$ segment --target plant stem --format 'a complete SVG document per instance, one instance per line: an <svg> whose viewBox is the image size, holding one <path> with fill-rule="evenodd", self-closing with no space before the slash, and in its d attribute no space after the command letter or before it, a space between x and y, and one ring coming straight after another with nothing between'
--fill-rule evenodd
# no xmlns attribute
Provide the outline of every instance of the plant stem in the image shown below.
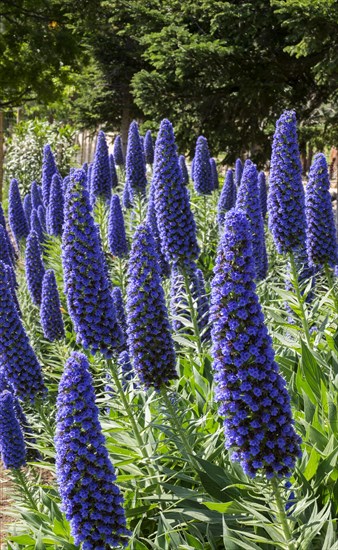
<svg viewBox="0 0 338 550"><path fill-rule="evenodd" d="M13 470L13 474L16 479L17 484L22 488L31 506L34 510L38 511L38 508L36 503L35 502L27 485L26 479L24 473L19 469L15 469L17 470Z"/></svg>
<svg viewBox="0 0 338 550"><path fill-rule="evenodd" d="M118 273L119 285L121 289L122 294L124 297L125 289L125 274L124 276L125 268L126 267L122 258L117 258L118 264Z"/></svg>
<svg viewBox="0 0 338 550"><path fill-rule="evenodd" d="M294 543L292 533L288 521L285 509L285 506L282 497L280 493L278 482L275 477L269 481L271 481L272 488L276 503L277 507L277 512L278 518L282 527L288 550L296 550L296 547Z"/></svg>
<svg viewBox="0 0 338 550"><path fill-rule="evenodd" d="M198 469L198 464L194 457L194 452L188 440L185 432L177 415L174 407L169 396L167 387L163 385L161 389L161 395L168 411L170 416L170 420L172 424L172 428L177 432L181 440L184 452L184 458L189 462L190 462L194 469Z"/></svg>
<svg viewBox="0 0 338 550"><path fill-rule="evenodd" d="M111 374L114 381L121 400L131 424L133 430L134 436L141 451L142 456L147 462L147 468L150 476L156 478L157 482L156 491L159 496L161 494L160 481L160 477L158 469L153 467L149 463L151 458L148 453L146 446L144 442L132 409L123 389L121 382L116 371L115 365L112 360L107 359L107 363Z"/></svg>
<svg viewBox="0 0 338 550"><path fill-rule="evenodd" d="M306 338L307 342L311 347L311 341L309 329L304 304L304 300L300 290L298 276L297 269L293 252L289 253L292 276L294 283L294 287L301 312L301 320L304 331Z"/></svg>
<svg viewBox="0 0 338 550"><path fill-rule="evenodd" d="M182 271L184 279L185 289L187 295L190 314L192 322L194 328L194 332L196 339L197 347L200 360L202 366L202 361L203 351L201 342L200 331L198 325L196 313L194 307L193 300L190 289L189 280L186 268L183 266Z"/></svg>
<svg viewBox="0 0 338 550"><path fill-rule="evenodd" d="M328 285L332 295L335 307L336 312L338 312L338 298L336 294L334 282L331 270L327 263L324 266L324 270Z"/></svg>
<svg viewBox="0 0 338 550"><path fill-rule="evenodd" d="M54 439L54 431L49 422L44 412L42 400L38 399L37 399L35 403L36 409L43 423L43 425L46 431L51 438Z"/></svg>

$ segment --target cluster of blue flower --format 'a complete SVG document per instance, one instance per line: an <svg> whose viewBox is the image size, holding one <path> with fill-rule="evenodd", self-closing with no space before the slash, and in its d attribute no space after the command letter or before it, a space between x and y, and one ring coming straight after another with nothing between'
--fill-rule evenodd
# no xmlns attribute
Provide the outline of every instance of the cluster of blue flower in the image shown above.
<svg viewBox="0 0 338 550"><path fill-rule="evenodd" d="M211 308L203 274L196 264L200 253L188 189L189 177L184 156L178 157L173 128L168 120L162 120L154 149L150 130L142 141L136 121L130 125L126 155L124 159L120 135L114 140L113 155L109 155L105 134L99 132L94 162L61 178L49 144L44 149L41 187L34 181L22 204L18 182L12 179L9 194L9 223L17 248L12 242L0 207L0 450L6 468L20 468L26 462L26 448L21 424L18 399L32 401L46 392L40 365L22 324L16 292L15 259L25 241L25 266L27 285L33 303L40 308L41 327L46 338L51 341L65 338L65 332L55 271L45 268L46 236L61 237L64 291L69 314L79 343L92 354L99 352L106 358L117 357L126 382L134 369L144 387L159 390L178 376L172 330L181 330L183 317L190 318L188 297L195 303L197 324L203 342L212 339L213 368L220 415L224 417L225 445L250 477L262 472L268 477L289 477L300 452L300 438L295 432L287 389L274 358L274 353L256 292L255 281L266 278L267 268L264 222L268 210L269 226L278 252L299 254L306 250L311 266L334 266L338 261L337 247L325 156L317 154L311 169L305 197L302 182L294 112L286 111L278 121L274 138L268 200L265 175L249 159L243 164L238 158L234 170L227 170L219 200L217 219L221 235L211 287ZM58 482L64 511L71 524L75 542L88 550L127 544L128 536L122 498L101 430L87 357L74 351L66 364L60 384L57 404L56 461ZM112 288L99 229L94 220L94 210L101 198L109 211L107 239L111 258L128 259L128 280L125 312L123 295L119 287ZM209 196L218 188L217 164L210 156L207 140L199 136L191 172L196 194ZM146 220L134 233L130 252L119 194L118 174L125 166L125 181L122 204L124 208L133 208L137 197L148 198ZM171 275L172 326L169 321L162 279ZM147 173L151 168L152 180L147 194Z"/></svg>

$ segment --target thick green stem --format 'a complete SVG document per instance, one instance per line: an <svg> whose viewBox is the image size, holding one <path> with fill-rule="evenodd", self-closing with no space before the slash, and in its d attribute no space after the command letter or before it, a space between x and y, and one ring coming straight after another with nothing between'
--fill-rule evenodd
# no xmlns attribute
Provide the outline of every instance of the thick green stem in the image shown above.
<svg viewBox="0 0 338 550"><path fill-rule="evenodd" d="M334 279L333 279L331 270L327 263L326 265L325 263L324 268L324 269L329 288L334 302L336 312L338 313L338 297L336 293L334 282Z"/></svg>
<svg viewBox="0 0 338 550"><path fill-rule="evenodd" d="M276 478L272 478L271 481L272 488L276 503L277 508L277 512L278 518L282 527L284 535L288 550L296 550L296 547L294 543L292 533L288 521L285 509L285 504L281 496L278 482Z"/></svg>
<svg viewBox="0 0 338 550"><path fill-rule="evenodd" d="M308 344L311 345L311 341L309 329L304 304L304 299L302 295L300 290L297 269L296 264L294 256L292 252L289 253L292 277L294 282L294 287L298 302L301 312L301 320L304 331L306 338Z"/></svg>
<svg viewBox="0 0 338 550"><path fill-rule="evenodd" d="M203 350L202 348L200 332L198 325L198 323L193 301L192 295L190 290L189 279L187 271L183 266L182 271L184 279L185 289L187 296L189 309L192 322L196 339L197 346L198 352L200 359L201 365L202 363Z"/></svg>
<svg viewBox="0 0 338 550"><path fill-rule="evenodd" d="M25 475L20 469L15 469L17 470L13 470L13 475L17 483L23 491L26 496L28 501L33 509L37 511L38 511L38 508L36 503L34 500L28 487Z"/></svg>
<svg viewBox="0 0 338 550"><path fill-rule="evenodd" d="M178 434L182 444L184 457L193 467L194 469L198 469L198 464L194 457L194 452L189 442L184 429L182 427L180 420L177 415L174 407L172 403L166 386L162 386L161 391L161 395L167 409L172 427ZM181 452L182 449L178 448Z"/></svg>

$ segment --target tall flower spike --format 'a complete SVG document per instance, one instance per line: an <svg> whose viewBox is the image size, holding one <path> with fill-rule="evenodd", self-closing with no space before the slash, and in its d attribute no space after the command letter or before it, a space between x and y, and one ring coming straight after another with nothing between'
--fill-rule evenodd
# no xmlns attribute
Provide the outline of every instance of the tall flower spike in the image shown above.
<svg viewBox="0 0 338 550"><path fill-rule="evenodd" d="M127 339L127 324L122 293L120 288L116 286L112 289L112 294L116 315L117 321L122 332L125 338L125 344Z"/></svg>
<svg viewBox="0 0 338 550"><path fill-rule="evenodd" d="M29 460L39 460L41 456L38 450L30 446L36 444L36 438L34 437L34 433L28 420L22 408L18 399L13 392L13 388L8 382L3 372L0 368L0 396L5 390L11 393L13 400L13 407L16 418L19 423L24 439L25 444L29 445L26 449L26 458ZM0 436L0 454L1 452L1 434Z"/></svg>
<svg viewBox="0 0 338 550"><path fill-rule="evenodd" d="M128 209L132 208L133 205L132 204L129 189L129 185L127 181L126 181L124 186L122 198L123 207L126 209Z"/></svg>
<svg viewBox="0 0 338 550"><path fill-rule="evenodd" d="M43 203L46 209L49 202L49 198L51 186L52 178L55 173L57 173L57 169L53 153L49 144L44 147L43 153L42 174L42 189Z"/></svg>
<svg viewBox="0 0 338 550"><path fill-rule="evenodd" d="M37 211L34 209L32 209L31 216L31 221L30 225L31 227L31 232L34 231L38 237L39 241L41 244L44 240L44 235L42 227Z"/></svg>
<svg viewBox="0 0 338 550"><path fill-rule="evenodd" d="M161 274L162 277L167 277L170 273L170 268L169 264L164 255L161 248L161 242L158 228L157 224L155 206L154 197L155 191L154 184L152 181L150 188L148 203L147 211L146 222L152 234L154 240L156 252Z"/></svg>
<svg viewBox="0 0 338 550"><path fill-rule="evenodd" d="M62 189L62 179L58 174L54 174L52 180L50 194L50 198L46 213L46 222L47 230L50 235L59 236L62 232L63 221L64 217L63 213L64 199Z"/></svg>
<svg viewBox="0 0 338 550"><path fill-rule="evenodd" d="M14 409L13 398L12 393L6 390L0 394L0 442L1 456L5 469L18 469L26 464L26 451L24 439L19 422L16 417Z"/></svg>
<svg viewBox="0 0 338 550"><path fill-rule="evenodd" d="M112 189L115 189L118 185L118 180L116 171L114 158L113 154L109 154L109 161L111 180L111 185Z"/></svg>
<svg viewBox="0 0 338 550"><path fill-rule="evenodd" d="M30 193L31 197L32 208L34 208L37 210L39 206L43 204L41 198L39 190L39 186L37 185L36 181L33 181L31 185L31 189Z"/></svg>
<svg viewBox="0 0 338 550"><path fill-rule="evenodd" d="M306 238L305 202L301 171L301 165L297 138L296 119L294 111L285 111L276 123L276 129L273 140L269 185L268 201L269 225L278 253L283 254L294 251L300 247L304 247Z"/></svg>
<svg viewBox="0 0 338 550"><path fill-rule="evenodd" d="M139 194L144 196L147 182L145 170L144 157L143 149L142 148L137 124L134 120L129 127L126 161L126 185L127 183L131 202L133 202L135 195Z"/></svg>
<svg viewBox="0 0 338 550"><path fill-rule="evenodd" d="M67 190L67 185L68 185L70 180L70 176L68 174L63 180L62 187L63 195L65 195ZM88 187L90 190L90 176L92 168L92 167L91 163L88 169L87 179L88 183Z"/></svg>
<svg viewBox="0 0 338 550"><path fill-rule="evenodd" d="M24 210L27 223L28 224L28 228L30 228L30 218L32 207L31 196L29 192L24 198L23 205Z"/></svg>
<svg viewBox="0 0 338 550"><path fill-rule="evenodd" d="M0 203L0 226L3 228L8 247L8 249L13 266L14 265L16 257L16 253L15 252L14 247L8 233L4 214L1 202Z"/></svg>
<svg viewBox="0 0 338 550"><path fill-rule="evenodd" d="M34 401L37 394L44 393L45 389L41 372L41 368L34 352L30 345L29 340L20 320L10 289L6 273L5 265L0 260L0 366L4 371L6 377L14 387L16 395L23 399L27 399Z"/></svg>
<svg viewBox="0 0 338 550"><path fill-rule="evenodd" d="M60 301L56 282L54 272L53 270L47 270L44 276L42 286L42 298L40 312L41 325L43 329L44 335L49 341L53 341L61 339L65 336L63 320L61 314Z"/></svg>
<svg viewBox="0 0 338 550"><path fill-rule="evenodd" d="M101 197L110 202L111 194L111 175L110 170L108 149L104 132L99 130L91 176L91 188L90 186L91 200L92 204L94 204L97 197ZM83 184L85 184L84 180Z"/></svg>
<svg viewBox="0 0 338 550"><path fill-rule="evenodd" d="M237 188L238 189L240 185L243 171L243 166L241 160L238 158L235 163L235 184Z"/></svg>
<svg viewBox="0 0 338 550"><path fill-rule="evenodd" d="M12 297L16 307L18 313L21 318L22 315L20 308L20 307L16 293L16 290L18 286L14 270L11 265L5 264L5 270L8 282Z"/></svg>
<svg viewBox="0 0 338 550"><path fill-rule="evenodd" d="M153 179L156 216L161 242L162 249L168 262L174 262L185 263L197 258L199 254L199 249L196 237L196 225L190 207L188 190L184 185L178 162L173 128L169 120L164 119L161 123L155 146L155 162Z"/></svg>
<svg viewBox="0 0 338 550"><path fill-rule="evenodd" d="M217 166L216 162L214 158L210 158L211 173L212 175L213 189L218 189L219 187L219 182L218 175Z"/></svg>
<svg viewBox="0 0 338 550"><path fill-rule="evenodd" d="M254 281L255 271L248 223L244 212L233 209L226 215L223 234L218 252L212 284L212 304L211 308L213 369L216 384L215 397L220 404L219 412L224 418L225 446L233 449L232 460L240 462L243 470L252 478L260 471L269 478L276 476L290 476L297 457L301 456L300 445L301 440L294 429L289 397L285 381L279 372L278 366L274 360L274 353L257 295Z"/></svg>
<svg viewBox="0 0 338 550"><path fill-rule="evenodd" d="M227 211L228 211L235 206L237 193L236 188L233 177L233 170L229 169L227 171L223 187L219 199L218 206L217 221L220 227L222 227L224 222L224 218Z"/></svg>
<svg viewBox="0 0 338 550"><path fill-rule="evenodd" d="M114 468L110 461L101 427L87 358L81 353L73 352L66 364L59 386L57 406L55 444L56 452L56 475L62 503L62 508L71 526L71 531L77 545L82 545L83 550L93 550L109 548L127 544L128 533L123 505L123 498L118 487L115 483L116 477Z"/></svg>
<svg viewBox="0 0 338 550"><path fill-rule="evenodd" d="M154 161L154 151L151 132L152 131L148 130L145 135L144 142L144 151L146 164L152 165Z"/></svg>
<svg viewBox="0 0 338 550"><path fill-rule="evenodd" d="M29 230L26 218L21 199L17 180L13 179L10 184L9 195L8 210L9 224L14 237L17 244L19 247L20 240L28 237Z"/></svg>
<svg viewBox="0 0 338 550"><path fill-rule="evenodd" d="M144 165L145 174L146 172L146 162L144 146L144 137L140 135L140 140L142 153Z"/></svg>
<svg viewBox="0 0 338 550"><path fill-rule="evenodd" d="M115 164L115 165L120 166L124 166L124 155L123 155L121 139L120 135L118 135L115 139L113 149L113 153Z"/></svg>
<svg viewBox="0 0 338 550"><path fill-rule="evenodd" d="M210 155L207 140L204 136L199 136L197 140L195 152L194 163L194 185L195 189L198 194L211 194L214 188L214 184L210 162Z"/></svg>
<svg viewBox="0 0 338 550"><path fill-rule="evenodd" d="M126 236L123 214L121 209L120 200L118 195L113 195L111 200L108 221L108 243L110 252L115 256L122 258L128 255L128 246Z"/></svg>
<svg viewBox="0 0 338 550"><path fill-rule="evenodd" d="M321 153L315 156L309 174L309 180L307 185L305 198L306 204L307 232L307 249L310 267L321 266L326 264L333 268L338 262L338 255L336 231L334 216L329 190L330 186L330 182L325 155Z"/></svg>
<svg viewBox="0 0 338 550"><path fill-rule="evenodd" d="M258 184L260 200L261 210L263 221L265 220L267 212L267 194L266 179L264 171L260 171L258 175Z"/></svg>
<svg viewBox="0 0 338 550"><path fill-rule="evenodd" d="M161 285L160 272L156 256L154 240L147 225L140 225L134 234L128 269L127 304L126 302L129 352L136 372L146 388L153 387L158 390L172 379L177 378L176 367L176 360L165 301L164 291Z"/></svg>
<svg viewBox="0 0 338 550"><path fill-rule="evenodd" d="M209 321L209 301L208 297L206 293L205 282L203 274L200 269L196 269L194 274L193 281L193 294L197 302L197 317L198 327L201 334L202 332L202 340L206 341L210 339L210 328L207 328Z"/></svg>
<svg viewBox="0 0 338 550"><path fill-rule="evenodd" d="M99 237L99 233L95 225L89 200L89 195L85 184L85 173L81 170L75 170L68 185L65 200L65 220L62 238L62 259L64 275L64 287L67 298L68 308L77 336L78 342L82 344L85 349L90 349L92 354L100 350L106 357L112 356L114 349L121 346L123 337L120 329L117 324L113 302L110 292L110 283L106 275L105 261Z"/></svg>
<svg viewBox="0 0 338 550"><path fill-rule="evenodd" d="M8 236L6 235L6 231L2 225L0 223L0 260L4 262L6 264L12 266L12 263L8 246Z"/></svg>
<svg viewBox="0 0 338 550"><path fill-rule="evenodd" d="M41 205L39 205L37 212L41 228L43 233L46 232L46 212L44 207L41 203Z"/></svg>
<svg viewBox="0 0 338 550"><path fill-rule="evenodd" d="M266 277L267 269L266 261L264 259L265 240L263 218L262 218L256 166L248 159L245 163L240 186L238 192L236 203L236 208L243 210L246 214L249 225L252 241L252 248L255 261L256 276L258 280L262 279Z"/></svg>
<svg viewBox="0 0 338 550"><path fill-rule="evenodd" d="M184 185L188 185L189 183L189 176L187 167L184 155L180 155L179 158L179 164Z"/></svg>
<svg viewBox="0 0 338 550"><path fill-rule="evenodd" d="M42 283L45 271L42 259L42 254L38 234L32 229L27 239L25 257L25 266L27 285L33 303L40 307L41 301Z"/></svg>

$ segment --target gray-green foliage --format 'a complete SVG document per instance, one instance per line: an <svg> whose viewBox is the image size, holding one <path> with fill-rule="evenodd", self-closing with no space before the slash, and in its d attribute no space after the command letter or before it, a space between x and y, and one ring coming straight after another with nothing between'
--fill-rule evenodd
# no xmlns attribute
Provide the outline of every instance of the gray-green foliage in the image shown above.
<svg viewBox="0 0 338 550"><path fill-rule="evenodd" d="M70 164L75 161L74 157L77 149L74 143L75 131L71 126L54 123L50 123L46 120L36 119L21 122L14 127L14 131L6 141L5 166L5 178L8 183L12 178L16 178L24 195L28 191L31 184L35 179L40 184L43 152L43 146L49 143L55 156L56 161L59 172L64 176L69 170Z"/></svg>

